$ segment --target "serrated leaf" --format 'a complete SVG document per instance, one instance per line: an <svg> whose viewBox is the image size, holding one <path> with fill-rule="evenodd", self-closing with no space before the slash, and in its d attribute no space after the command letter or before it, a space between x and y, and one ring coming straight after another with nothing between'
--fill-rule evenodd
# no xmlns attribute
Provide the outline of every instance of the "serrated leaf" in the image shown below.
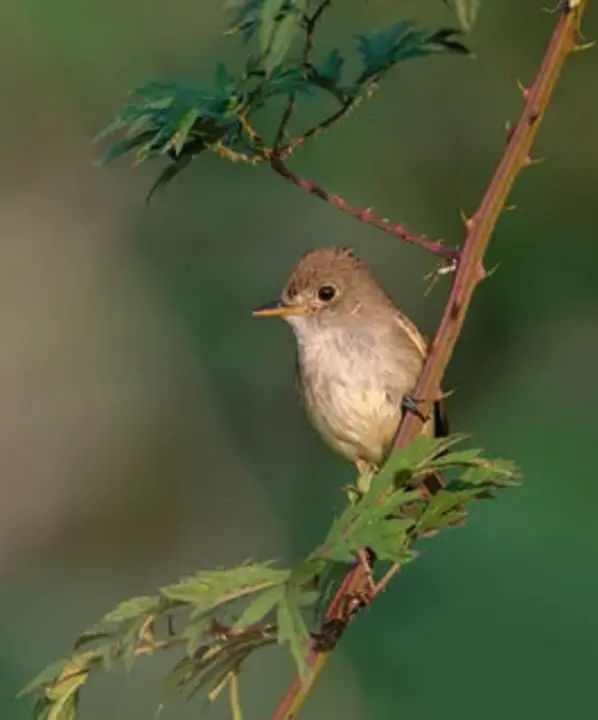
<svg viewBox="0 0 598 720"><path fill-rule="evenodd" d="M130 138L126 138L114 144L97 163L97 164L105 166L132 150L141 146L151 140L155 135L155 130L152 129Z"/></svg>
<svg viewBox="0 0 598 720"><path fill-rule="evenodd" d="M329 80L334 84L338 84L341 78L342 67L344 63L344 59L338 50L336 49L330 52L326 60L318 69L319 75Z"/></svg>
<svg viewBox="0 0 598 720"><path fill-rule="evenodd" d="M75 686L75 688L72 693L61 696L50 706L49 711L46 716L46 720L75 720L77 708L77 696L76 692L79 686L75 682L75 678L70 683Z"/></svg>
<svg viewBox="0 0 598 720"><path fill-rule="evenodd" d="M462 441L467 436L460 434L455 434L442 438L433 438L422 435L416 436L406 447L394 450L383 467L373 479L367 494L375 496L390 490L394 487L394 480L397 475L404 472L417 473L425 472L427 466L431 464L440 455L456 444Z"/></svg>
<svg viewBox="0 0 598 720"><path fill-rule="evenodd" d="M292 587L287 587L278 605L277 619L278 629L278 642L282 644L286 642L295 661L299 675L305 681L310 673L306 661L309 639L308 631L302 616Z"/></svg>
<svg viewBox="0 0 598 720"><path fill-rule="evenodd" d="M195 655L205 639L205 632L209 624L210 619L207 615L196 620L188 622L179 635L186 641L186 652L189 657L191 657Z"/></svg>
<svg viewBox="0 0 598 720"><path fill-rule="evenodd" d="M138 596L122 602L102 619L101 624L116 624L121 622L135 619L157 609L160 602L159 596Z"/></svg>
<svg viewBox="0 0 598 720"><path fill-rule="evenodd" d="M515 463L507 460L495 459L496 460L479 462L475 467L468 468L460 477L460 481L468 485L472 485L477 486L489 484L506 487L519 485L520 474Z"/></svg>
<svg viewBox="0 0 598 720"><path fill-rule="evenodd" d="M88 679L90 667L101 658L97 651L89 651L72 656L64 666L56 682L45 690L45 697L52 702L46 720L74 720L76 715L78 692Z"/></svg>
<svg viewBox="0 0 598 720"><path fill-rule="evenodd" d="M234 624L234 629L244 629L258 623L273 610L280 600L284 591L284 586L276 586L266 590L257 596L247 607L239 618Z"/></svg>
<svg viewBox="0 0 598 720"><path fill-rule="evenodd" d="M298 17L293 13L288 12L277 25L277 26L264 62L266 72L268 73L282 62L290 47L298 27Z"/></svg>
<svg viewBox="0 0 598 720"><path fill-rule="evenodd" d="M93 628L82 633L77 637L74 643L74 649L77 650L86 644L97 640L110 638L112 637L112 633L105 630L98 626L97 629Z"/></svg>
<svg viewBox="0 0 598 720"><path fill-rule="evenodd" d="M261 8L259 35L259 42L262 55L267 55L270 50L273 40L276 28L278 17L285 4L285 0L263 0Z"/></svg>
<svg viewBox="0 0 598 720"><path fill-rule="evenodd" d="M379 72L392 62L392 56L400 37L406 33L412 25L412 21L406 20L398 22L388 29L376 31L368 35L362 35L358 36L358 51L361 56L364 72L370 76Z"/></svg>
<svg viewBox="0 0 598 720"><path fill-rule="evenodd" d="M236 12L231 24L225 32L225 35L230 35L239 32L243 33L245 41L249 40L253 35L259 26L261 9L264 0L245 0L236 7Z"/></svg>
<svg viewBox="0 0 598 720"><path fill-rule="evenodd" d="M358 50L361 56L363 69L357 80L356 86L375 83L382 75L398 62L444 52L468 53L467 48L456 39L460 31L448 28L442 28L436 31L416 30L412 21L400 21L387 30L377 31L366 36L358 35Z"/></svg>
<svg viewBox="0 0 598 720"><path fill-rule="evenodd" d="M201 572L179 583L162 588L161 593L170 600L191 604L206 611L228 602L282 583L286 581L289 575L289 570L282 570L271 567L271 563L255 563L224 570L206 571Z"/></svg>
<svg viewBox="0 0 598 720"><path fill-rule="evenodd" d="M157 191L162 189L184 170L191 162L192 156L190 155L181 155L175 162L171 162L160 174L150 189L146 198L146 204L149 204L153 196Z"/></svg>
<svg viewBox="0 0 598 720"><path fill-rule="evenodd" d="M171 148L174 152L175 156L179 156L192 129L199 115L198 109L190 108L185 114L176 131L165 147L167 152Z"/></svg>
<svg viewBox="0 0 598 720"><path fill-rule="evenodd" d="M451 452L435 459L433 464L435 469L441 469L447 467L469 466L475 463L478 459L482 452L482 450L473 448L464 450Z"/></svg>
<svg viewBox="0 0 598 720"><path fill-rule="evenodd" d="M474 487L469 489L452 492L445 489L438 491L425 509L417 523L417 529L418 533L434 530L439 530L453 523L465 515L462 506L469 501L475 498L484 491L484 487Z"/></svg>
<svg viewBox="0 0 598 720"><path fill-rule="evenodd" d="M326 567L326 562L320 558L312 557L295 566L291 571L288 581L289 583L301 588L312 585L317 577Z"/></svg>
<svg viewBox="0 0 598 720"><path fill-rule="evenodd" d="M306 9L307 0L264 0L262 8L260 30L259 34L261 51L264 62L264 68L267 75L280 64L288 52Z"/></svg>
<svg viewBox="0 0 598 720"><path fill-rule="evenodd" d="M21 689L17 695L17 698L20 699L43 687L56 681L70 660L64 659L56 662L49 665L36 675L26 686Z"/></svg>

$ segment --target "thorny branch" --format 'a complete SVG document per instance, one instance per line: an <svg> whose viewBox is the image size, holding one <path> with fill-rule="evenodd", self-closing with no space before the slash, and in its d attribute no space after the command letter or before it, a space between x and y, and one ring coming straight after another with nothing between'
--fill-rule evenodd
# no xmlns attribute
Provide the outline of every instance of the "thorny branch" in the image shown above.
<svg viewBox="0 0 598 720"><path fill-rule="evenodd" d="M271 148L252 125L246 112L240 114L238 119L256 154L245 159L254 163L265 162L278 174L304 191L321 199L358 220L413 245L417 245L441 258L446 267L455 267L460 250L444 246L441 240L432 240L425 236L410 232L402 225L391 221L376 214L371 207L361 208L355 207L346 202L342 197L325 189L312 180L305 179L294 173L284 162L297 148L341 119L360 101L357 97L346 98L342 103L340 108L320 122L294 138L285 145L283 143L286 129L295 109L296 101L296 93L291 93L288 98ZM331 4L331 0L322 0L312 14L304 18L305 38L301 62L304 69L309 71L316 27Z"/></svg>
<svg viewBox="0 0 598 720"><path fill-rule="evenodd" d="M572 52L586 48L578 43L580 22L589 0L568 0L560 6L561 12L535 81L530 88L522 88L524 108L519 121L509 134L506 149L475 214L465 221L466 237L458 262L457 270L441 321L435 337L430 346L430 352L413 395L421 401L421 411L424 416L430 413L434 400L438 394L441 381L459 336L474 290L484 277L483 260L490 238L519 172L531 162L529 152L567 57ZM347 599L360 598L359 608L370 605L392 576L387 574L378 584L376 591L368 593L368 573L360 562L348 573L328 608L324 621L337 623L335 640L339 640L356 611L346 613ZM297 678L289 688L273 715L273 720L291 720L296 718L305 701L314 682L325 666L334 648L315 648L311 650L307 662L311 672L307 682ZM395 447L405 447L421 430L422 421L415 413L408 413L403 417L395 442ZM307 185L303 189L314 194L319 194ZM390 572L395 575L400 566L393 566ZM292 176L290 180L302 187Z"/></svg>

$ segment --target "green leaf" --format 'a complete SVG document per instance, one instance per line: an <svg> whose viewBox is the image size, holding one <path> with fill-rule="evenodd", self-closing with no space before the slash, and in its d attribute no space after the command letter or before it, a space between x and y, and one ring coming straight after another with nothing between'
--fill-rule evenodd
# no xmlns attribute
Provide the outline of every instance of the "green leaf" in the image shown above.
<svg viewBox="0 0 598 720"><path fill-rule="evenodd" d="M234 629L244 629L260 622L279 602L284 592L284 586L276 586L266 590L258 595L247 607L234 625Z"/></svg>
<svg viewBox="0 0 598 720"><path fill-rule="evenodd" d="M203 571L179 583L162 588L161 592L163 596L170 600L193 605L202 612L206 612L237 599L283 583L289 578L289 571L273 568L270 563L257 563L244 565L230 569L209 571Z"/></svg>
<svg viewBox="0 0 598 720"><path fill-rule="evenodd" d="M369 35L362 35L358 36L358 50L361 56L364 72L367 76L371 76L381 71L393 63L393 55L400 38L406 34L412 25L412 21L405 20L397 23L390 28L386 30L375 31Z"/></svg>
<svg viewBox="0 0 598 720"><path fill-rule="evenodd" d="M338 50L336 49L330 52L326 60L318 69L319 75L331 81L332 83L336 84L340 83L342 67L344 63L344 59Z"/></svg>
<svg viewBox="0 0 598 720"><path fill-rule="evenodd" d="M267 75L280 64L289 50L296 32L300 25L307 6L307 0L264 0L262 7L259 35L260 47L264 61L264 67Z"/></svg>
<svg viewBox="0 0 598 720"><path fill-rule="evenodd" d="M267 74L282 62L290 47L298 27L298 15L288 12L277 25L265 59L265 67Z"/></svg>
<svg viewBox="0 0 598 720"><path fill-rule="evenodd" d="M260 20L261 8L264 0L245 0L236 6L236 11L233 19L225 34L230 35L239 32L243 33L245 41L249 40L253 35L260 24Z"/></svg>
<svg viewBox="0 0 598 720"><path fill-rule="evenodd" d="M434 459L433 465L434 469L441 469L451 467L466 467L475 464L483 450L479 449L465 449L467 450L456 451L448 453L438 458Z"/></svg>
<svg viewBox="0 0 598 720"><path fill-rule="evenodd" d="M417 532L420 533L432 530L439 530L451 524L465 516L463 505L469 501L475 498L484 491L484 487L475 487L469 489L452 492L446 489L438 491L426 507L417 524Z"/></svg>
<svg viewBox="0 0 598 720"><path fill-rule="evenodd" d="M288 642L291 653L295 661L300 677L305 681L310 673L306 661L309 639L308 631L300 611L295 588L291 585L287 585L278 605L277 621L278 625L278 643Z"/></svg>
<svg viewBox="0 0 598 720"><path fill-rule="evenodd" d="M97 628L93 628L80 634L76 639L74 645L74 649L78 650L86 644L91 643L97 640L111 638L113 634L98 626Z"/></svg>
<svg viewBox="0 0 598 720"><path fill-rule="evenodd" d="M155 130L148 130L133 137L126 138L114 144L104 155L97 164L99 164L104 166L117 159L133 149L137 148L151 140L155 135Z"/></svg>
<svg viewBox="0 0 598 720"><path fill-rule="evenodd" d="M501 459L493 459L495 460L479 462L476 466L467 469L459 478L462 483L469 485L478 486L490 484L499 487L508 487L520 485L520 474L516 465L512 461Z"/></svg>
<svg viewBox="0 0 598 720"><path fill-rule="evenodd" d="M180 155L176 162L171 162L160 174L148 192L146 199L146 204L149 204L153 196L157 191L162 189L184 170L190 163L193 156L190 154Z"/></svg>
<svg viewBox="0 0 598 720"><path fill-rule="evenodd" d="M167 144L168 149L172 148L176 157L180 154L188 137L199 115L197 108L190 108L185 114L175 133Z"/></svg>
<svg viewBox="0 0 598 720"><path fill-rule="evenodd" d="M205 641L205 633L210 621L210 617L206 615L189 622L183 629L180 634L181 637L187 641L186 646L186 652L189 657L191 657L195 655L198 649Z"/></svg>
<svg viewBox="0 0 598 720"><path fill-rule="evenodd" d="M311 589L315 584L316 579L324 570L326 566L326 562L317 557L311 557L295 566L291 571L288 582L299 588L306 588Z"/></svg>
<svg viewBox="0 0 598 720"><path fill-rule="evenodd" d="M285 4L285 0L263 0L261 11L259 34L259 43L262 55L265 56L269 53L274 37L279 16Z"/></svg>
<svg viewBox="0 0 598 720"><path fill-rule="evenodd" d="M468 53L467 48L455 38L460 34L456 29L442 28L436 31L420 30L413 29L413 21L400 21L387 30L378 31L366 36L358 36L358 49L361 56L363 69L356 82L357 86L377 81L382 75L398 62L443 52Z"/></svg>
<svg viewBox="0 0 598 720"><path fill-rule="evenodd" d="M56 681L65 667L70 662L68 659L64 659L51 664L45 668L37 675L24 687L18 693L17 698L20 699Z"/></svg>
<svg viewBox="0 0 598 720"><path fill-rule="evenodd" d="M141 596L132 598L121 603L113 610L104 616L101 622L102 625L107 624L116 624L124 621L133 620L146 615L159 607L160 601L159 596Z"/></svg>
<svg viewBox="0 0 598 720"><path fill-rule="evenodd" d="M90 667L99 660L100 656L97 651L89 651L72 656L63 667L59 677L53 685L45 689L44 696L52 703L47 714L47 720L74 720L76 715L78 700L78 691L84 685L88 678Z"/></svg>
<svg viewBox="0 0 598 720"><path fill-rule="evenodd" d="M442 438L432 438L420 435L415 438L404 448L394 450L383 467L374 478L368 491L368 495L376 496L390 490L394 487L396 477L401 473L405 473L404 481L408 479L408 474L424 473L429 467L437 462L435 458L445 452L454 445L462 441L467 436L459 434L455 434Z"/></svg>

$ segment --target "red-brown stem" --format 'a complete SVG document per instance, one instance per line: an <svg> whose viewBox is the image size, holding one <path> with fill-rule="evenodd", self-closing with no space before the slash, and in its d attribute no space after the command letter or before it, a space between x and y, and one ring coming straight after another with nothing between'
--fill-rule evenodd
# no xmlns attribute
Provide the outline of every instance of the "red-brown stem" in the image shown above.
<svg viewBox="0 0 598 720"><path fill-rule="evenodd" d="M432 240L426 237L409 232L404 226L391 223L388 219L382 218L375 214L371 208L359 208L351 206L340 196L326 190L313 181L300 177L288 168L276 154L272 154L269 158L270 166L281 176L306 192L319 198L364 223L375 227L408 243L419 246L447 261L453 261L458 259L459 251L444 245L441 240Z"/></svg>
<svg viewBox="0 0 598 720"><path fill-rule="evenodd" d="M424 399L421 409L424 416L429 412L454 349L474 291L483 276L482 263L492 233L519 171L527 165L532 144L567 56L576 46L577 30L588 0L582 0L573 11L564 10L560 16L533 86L523 92L525 104L523 112L509 139L505 152L493 176L478 210L466 224L466 237L458 267L444 313L422 373L414 392L415 397ZM312 673L308 682L296 679L290 687L273 715L273 720L293 720L303 705L311 688L332 653L311 651L307 661ZM360 562L345 577L326 613L326 620L338 618L346 598L364 594L368 580ZM403 447L415 437L421 428L421 420L412 412L404 416L396 440L396 447ZM305 186L307 192L317 193Z"/></svg>

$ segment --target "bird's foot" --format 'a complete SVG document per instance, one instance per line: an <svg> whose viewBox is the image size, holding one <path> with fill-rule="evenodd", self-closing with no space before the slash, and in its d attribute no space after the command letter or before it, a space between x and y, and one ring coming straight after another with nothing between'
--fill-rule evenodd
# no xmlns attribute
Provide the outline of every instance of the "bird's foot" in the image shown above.
<svg viewBox="0 0 598 720"><path fill-rule="evenodd" d="M424 424L429 418L423 415L419 407L419 406L424 400L420 398L416 398L412 395L405 395L401 403L401 408L403 412L410 412L417 416Z"/></svg>

